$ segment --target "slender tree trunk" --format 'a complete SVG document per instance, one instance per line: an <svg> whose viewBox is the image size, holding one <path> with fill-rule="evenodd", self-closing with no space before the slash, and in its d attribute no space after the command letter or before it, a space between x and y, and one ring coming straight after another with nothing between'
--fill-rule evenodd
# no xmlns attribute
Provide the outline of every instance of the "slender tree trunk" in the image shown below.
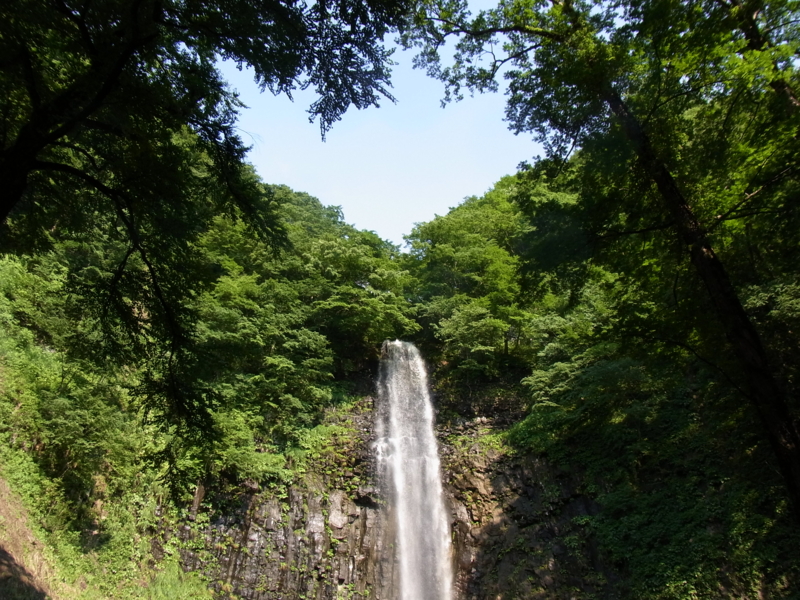
<svg viewBox="0 0 800 600"><path fill-rule="evenodd" d="M609 88L602 97L621 123L627 138L634 147L643 166L658 188L664 204L674 219L680 238L689 248L692 263L704 284L726 336L742 366L749 390L749 395L764 425L789 492L796 518L800 521L800 437L783 393L775 379L758 333L744 309L723 265L715 253L705 232L663 161L659 159L641 125L615 90Z"/></svg>
<svg viewBox="0 0 800 600"><path fill-rule="evenodd" d="M0 223L5 222L10 213L20 200L27 186L28 180L28 175L30 170L21 165L17 165L10 161L9 163L0 165L0 180L2 187L0 191Z"/></svg>
<svg viewBox="0 0 800 600"><path fill-rule="evenodd" d="M22 198L28 183L28 177L35 167L36 157L47 144L33 131L34 127L30 123L23 127L17 139L13 145L0 153L0 223L5 222L11 212Z"/></svg>

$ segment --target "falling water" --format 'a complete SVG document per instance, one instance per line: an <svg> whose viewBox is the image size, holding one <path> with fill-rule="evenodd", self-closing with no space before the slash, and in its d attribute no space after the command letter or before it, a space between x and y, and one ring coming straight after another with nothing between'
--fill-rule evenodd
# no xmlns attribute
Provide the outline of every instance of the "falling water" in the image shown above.
<svg viewBox="0 0 800 600"><path fill-rule="evenodd" d="M380 401L377 429L379 439L376 446L384 480L390 489L390 505L396 518L401 598L405 600L451 600L452 576L450 560L449 521L444 507L437 442L433 430L433 410L429 395L426 369L419 352L413 344L399 341L385 341L378 392Z"/></svg>

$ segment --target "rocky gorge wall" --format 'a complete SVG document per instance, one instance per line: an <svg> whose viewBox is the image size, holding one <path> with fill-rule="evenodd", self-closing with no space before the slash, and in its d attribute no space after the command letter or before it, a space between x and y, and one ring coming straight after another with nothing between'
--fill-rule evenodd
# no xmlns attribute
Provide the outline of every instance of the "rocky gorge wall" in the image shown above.
<svg viewBox="0 0 800 600"><path fill-rule="evenodd" d="M205 518L199 502L187 514L183 527L171 533L185 569L202 571L213 580L221 596L231 595L249 600L272 600L361 598L395 600L399 590L395 566L393 518L383 500L370 447L373 437L372 399L366 398L333 420L348 427L349 434L336 441L332 450L310 463L304 477L286 489L246 490L218 517ZM579 481L575 475L553 469L538 457L515 455L492 435L497 423L483 416L468 421L458 420L438 427L446 499L451 516L456 600L612 597L615 578L602 562L581 519L598 511L597 505L577 492ZM158 543L167 548L171 535L165 535Z"/></svg>
<svg viewBox="0 0 800 600"><path fill-rule="evenodd" d="M442 448L444 477L453 517L453 545L458 600L562 598L566 599L615 597L614 590L618 579L610 568L603 563L585 525L586 517L596 514L600 509L592 500L578 492L581 481L579 475L551 467L544 459L530 455L516 455L492 439L493 423L483 416L458 427L461 431L444 431Z"/></svg>

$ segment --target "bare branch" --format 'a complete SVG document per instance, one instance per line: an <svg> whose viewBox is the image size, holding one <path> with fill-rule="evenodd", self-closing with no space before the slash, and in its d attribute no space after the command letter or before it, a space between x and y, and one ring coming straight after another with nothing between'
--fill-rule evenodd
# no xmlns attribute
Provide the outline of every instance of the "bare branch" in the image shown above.
<svg viewBox="0 0 800 600"><path fill-rule="evenodd" d="M618 237L628 235L632 235L649 232L662 230L670 228L674 226L674 221L670 221L668 222L636 230L619 231L609 230L602 234L598 234L598 238L611 237Z"/></svg>

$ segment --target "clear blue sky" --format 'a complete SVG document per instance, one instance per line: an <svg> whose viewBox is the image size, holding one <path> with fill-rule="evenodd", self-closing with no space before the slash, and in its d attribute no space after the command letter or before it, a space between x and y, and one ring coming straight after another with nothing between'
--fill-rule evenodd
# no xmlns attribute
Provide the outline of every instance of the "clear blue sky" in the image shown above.
<svg viewBox="0 0 800 600"><path fill-rule="evenodd" d="M400 245L415 223L427 221L457 205L466 197L483 194L501 177L515 172L518 164L540 153L540 148L526 135L514 136L503 121L505 97L502 93L481 95L442 107L443 85L411 67L412 53L397 50L392 80L396 105L387 100L378 108L359 111L352 108L333 128L322 142L318 123L309 123L306 111L313 100L313 92L297 93L294 101L260 92L250 73L238 71L230 62L221 65L224 74L248 108L242 111L239 125L244 142L252 146L249 158L265 182L285 185L315 195L323 204L342 206L346 221Z"/></svg>

